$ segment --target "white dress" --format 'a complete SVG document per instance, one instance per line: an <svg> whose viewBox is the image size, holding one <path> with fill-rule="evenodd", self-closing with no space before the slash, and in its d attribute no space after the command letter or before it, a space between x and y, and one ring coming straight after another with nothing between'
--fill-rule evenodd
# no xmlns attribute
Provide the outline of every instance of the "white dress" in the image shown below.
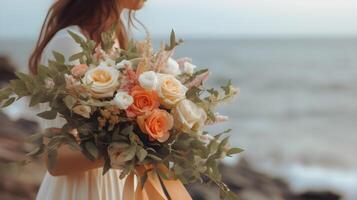
<svg viewBox="0 0 357 200"><path fill-rule="evenodd" d="M112 169L107 172L103 177L102 172L102 168L91 170L74 175L68 176L62 176L56 177L52 176L47 172L43 180L36 198L38 200L121 200L124 186L124 180L119 180L120 171ZM71 26L59 31L47 45L42 54L41 63L46 65L48 60L49 59L53 59L52 55L52 51L56 51L64 54L67 62L69 63L68 58L72 55L81 51L80 46L76 43L74 41L67 31L69 30L79 35L83 36L78 26ZM53 121L46 121L44 120L40 122L41 128L60 127L65 123L61 118Z"/></svg>

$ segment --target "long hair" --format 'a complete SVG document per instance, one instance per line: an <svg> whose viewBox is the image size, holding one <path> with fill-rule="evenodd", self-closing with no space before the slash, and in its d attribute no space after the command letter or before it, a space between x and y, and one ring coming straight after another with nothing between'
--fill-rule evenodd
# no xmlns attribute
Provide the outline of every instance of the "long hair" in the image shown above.
<svg viewBox="0 0 357 200"><path fill-rule="evenodd" d="M77 25L92 39L97 42L99 42L101 33L105 31L114 23L118 23L116 32L116 36L122 49L126 49L128 44L128 39L127 32L120 16L121 9L119 9L120 1L116 0L58 0L50 7L40 33L36 46L29 60L29 68L32 74L37 74L37 67L43 51L46 46L58 31L66 27L73 25ZM133 24L131 16L132 12L130 9L129 13L128 24Z"/></svg>

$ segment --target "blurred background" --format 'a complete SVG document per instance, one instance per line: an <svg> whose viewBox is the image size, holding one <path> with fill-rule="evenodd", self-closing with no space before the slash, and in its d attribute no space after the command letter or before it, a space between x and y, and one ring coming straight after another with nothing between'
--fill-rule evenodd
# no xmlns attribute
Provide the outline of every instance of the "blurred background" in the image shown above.
<svg viewBox="0 0 357 200"><path fill-rule="evenodd" d="M151 33L156 43L167 39L172 28L186 42L178 48L174 57L188 56L193 58L194 63L200 67L210 67L213 74L208 84L215 87L230 79L241 89L241 95L232 102L222 107L220 113L230 116L231 121L211 128L212 132L233 128L231 135L232 145L244 148L245 152L237 158L228 159L222 167L223 176L228 185L244 199L250 200L311 199L338 199L353 200L357 199L357 27L357 0L219 0L149 0L143 10L136 13L137 18L145 24ZM22 158L26 147L22 146L23 138L38 129L33 111L27 109L24 101L0 112L0 156L1 168L0 199L33 199L45 170L41 162L35 162L25 168L8 163ZM13 76L13 70L27 71L27 61L37 39L41 25L52 0L0 0L0 86ZM217 194L210 186L192 185L189 188L195 200L206 199L218 199ZM134 37L141 38L145 36L144 30L133 30Z"/></svg>

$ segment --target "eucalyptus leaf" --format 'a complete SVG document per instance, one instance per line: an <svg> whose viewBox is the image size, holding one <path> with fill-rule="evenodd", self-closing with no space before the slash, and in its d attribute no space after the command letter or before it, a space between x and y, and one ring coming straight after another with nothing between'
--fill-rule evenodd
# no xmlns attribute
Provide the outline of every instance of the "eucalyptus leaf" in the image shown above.
<svg viewBox="0 0 357 200"><path fill-rule="evenodd" d="M49 111L45 111L41 113L37 114L37 116L47 120L52 120L56 118L57 116L57 111L51 110Z"/></svg>
<svg viewBox="0 0 357 200"><path fill-rule="evenodd" d="M68 109L70 109L70 110L75 106L77 102L77 98L74 97L70 95L67 95L63 100Z"/></svg>
<svg viewBox="0 0 357 200"><path fill-rule="evenodd" d="M243 149L239 148L232 148L227 151L227 156L232 156L230 155L238 154L244 151Z"/></svg>
<svg viewBox="0 0 357 200"><path fill-rule="evenodd" d="M89 141L90 142L86 142L84 146L86 150L91 156L91 160L94 161L94 160L99 158L99 151L97 147L93 142Z"/></svg>
<svg viewBox="0 0 357 200"><path fill-rule="evenodd" d="M135 157L136 153L136 146L132 145L134 146L132 146L123 152L123 157L124 155L123 161L129 161L133 159Z"/></svg>
<svg viewBox="0 0 357 200"><path fill-rule="evenodd" d="M143 148L139 146L137 146L136 157L138 158L139 162L143 162L146 157L148 154L148 152Z"/></svg>
<svg viewBox="0 0 357 200"><path fill-rule="evenodd" d="M6 101L5 102L2 106L2 108L8 107L9 106L13 103L14 103L16 99L17 98L14 97L10 98Z"/></svg>
<svg viewBox="0 0 357 200"><path fill-rule="evenodd" d="M65 58L63 54L56 51L54 51L52 52L54 57L58 63L63 64L65 63Z"/></svg>

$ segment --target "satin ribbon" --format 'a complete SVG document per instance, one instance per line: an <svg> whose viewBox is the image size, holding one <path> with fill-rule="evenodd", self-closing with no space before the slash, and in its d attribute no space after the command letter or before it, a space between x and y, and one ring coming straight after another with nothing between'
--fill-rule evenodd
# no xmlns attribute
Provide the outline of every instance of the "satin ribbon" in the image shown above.
<svg viewBox="0 0 357 200"><path fill-rule="evenodd" d="M126 179L124 186L123 200L183 200L193 200L189 194L183 184L178 180L171 180L161 179L162 183L161 185L159 176L151 170L147 172L148 177L145 183L144 187L142 187L141 178L150 167L146 166L140 166L136 167L135 172L130 173ZM159 165L158 168L164 173L168 174L169 170L163 165ZM137 177L137 181L138 183L136 189L134 189L134 178ZM168 194L170 199L166 195L163 188L164 187Z"/></svg>

